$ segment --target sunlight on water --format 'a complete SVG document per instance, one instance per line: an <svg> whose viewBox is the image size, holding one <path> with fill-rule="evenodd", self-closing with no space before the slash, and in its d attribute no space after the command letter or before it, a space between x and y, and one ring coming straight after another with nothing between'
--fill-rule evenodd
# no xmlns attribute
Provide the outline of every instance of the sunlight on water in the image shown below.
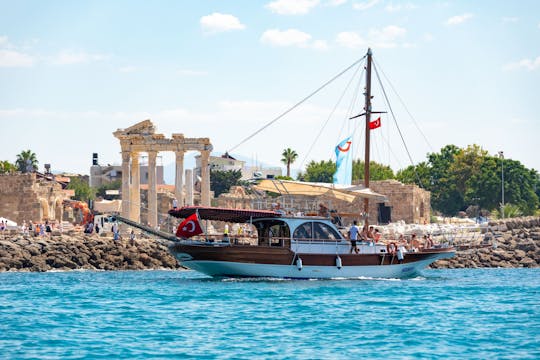
<svg viewBox="0 0 540 360"><path fill-rule="evenodd" d="M372 279L298 280L255 278L231 279L214 279L189 271L0 273L0 334L1 358L130 358L288 358L292 359L397 358L471 358L480 359L503 358L540 359L540 306L538 300L540 286L540 269L470 269L466 270L430 270L413 279Z"/></svg>

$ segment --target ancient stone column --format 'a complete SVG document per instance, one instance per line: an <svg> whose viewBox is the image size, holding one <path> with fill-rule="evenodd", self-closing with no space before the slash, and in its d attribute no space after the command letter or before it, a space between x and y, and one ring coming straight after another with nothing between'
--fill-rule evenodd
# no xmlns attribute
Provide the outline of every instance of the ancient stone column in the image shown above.
<svg viewBox="0 0 540 360"><path fill-rule="evenodd" d="M184 205L183 192L183 183L184 161L184 151L176 151L176 164L175 187L175 196L178 202L178 206L181 207Z"/></svg>
<svg viewBox="0 0 540 360"><path fill-rule="evenodd" d="M121 213L122 217L129 218L130 206L130 151L122 151L122 208Z"/></svg>
<svg viewBox="0 0 540 360"><path fill-rule="evenodd" d="M201 206L210 206L210 179L209 162L210 150L202 150L201 153Z"/></svg>
<svg viewBox="0 0 540 360"><path fill-rule="evenodd" d="M151 227L156 227L158 224L157 201L157 192L156 169L156 163L157 151L148 151L148 222Z"/></svg>
<svg viewBox="0 0 540 360"><path fill-rule="evenodd" d="M130 216L129 218L133 221L140 222L140 205L141 201L140 192L140 176L139 153L134 151L131 155L131 177L130 200Z"/></svg>
<svg viewBox="0 0 540 360"><path fill-rule="evenodd" d="M188 206L192 206L193 204L193 185L194 181L193 170L191 169L186 169L185 171L186 185L186 192L185 205Z"/></svg>

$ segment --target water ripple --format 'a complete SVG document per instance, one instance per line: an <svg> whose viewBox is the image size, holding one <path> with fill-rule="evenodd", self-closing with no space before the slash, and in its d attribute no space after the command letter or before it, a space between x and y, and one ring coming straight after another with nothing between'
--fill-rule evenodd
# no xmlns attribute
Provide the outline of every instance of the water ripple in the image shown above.
<svg viewBox="0 0 540 360"><path fill-rule="evenodd" d="M428 270L423 277L403 280L363 279L343 279L312 281L261 279L211 279L193 272L174 271L108 272L0 273L0 348L3 359L56 359L165 358L176 357L201 359L274 358L284 359L403 358L503 358L540 359L540 307L538 299L540 284L540 269L475 269L471 270Z"/></svg>

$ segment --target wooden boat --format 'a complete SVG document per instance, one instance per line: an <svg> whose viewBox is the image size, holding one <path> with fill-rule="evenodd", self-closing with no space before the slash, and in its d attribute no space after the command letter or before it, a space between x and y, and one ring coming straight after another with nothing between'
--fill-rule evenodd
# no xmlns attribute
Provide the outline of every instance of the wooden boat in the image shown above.
<svg viewBox="0 0 540 360"><path fill-rule="evenodd" d="M358 247L359 253L351 252L351 245L328 218L320 217L288 216L276 211L263 211L200 207L186 207L170 210L169 215L180 218L191 219L192 223L181 225L193 230L200 220L224 221L231 223L248 223L253 232L252 242L246 243L228 234L217 238L211 238L207 236L174 242L170 247L170 251L184 266L211 276L302 278L356 278L363 277L386 278L398 278L414 276L423 268L439 259L453 257L455 248L432 248L408 253L405 248L392 243L388 245L371 242L360 242ZM379 113L371 110L371 77L372 55L370 48L367 53L365 102L364 113L354 117L365 116L365 164L370 164L370 118L372 113ZM364 187L369 190L369 166L365 166ZM369 207L369 197L365 196L363 212L367 214ZM364 223L367 228L367 216Z"/></svg>
<svg viewBox="0 0 540 360"><path fill-rule="evenodd" d="M198 238L174 242L169 248L172 254L186 267L214 277L266 277L289 278L399 278L415 276L426 266L439 259L453 257L455 250L451 248L439 248L427 249L417 252L404 252L402 261L397 249L390 251L388 245L375 243L362 243L358 245L359 253L351 252L351 244L329 219L321 217L304 217L286 216L274 211L246 210L205 207L185 207L168 211L171 216L185 219L196 213L200 220L222 221L241 224L248 224L253 231L252 238L245 234L214 237L202 235Z"/></svg>

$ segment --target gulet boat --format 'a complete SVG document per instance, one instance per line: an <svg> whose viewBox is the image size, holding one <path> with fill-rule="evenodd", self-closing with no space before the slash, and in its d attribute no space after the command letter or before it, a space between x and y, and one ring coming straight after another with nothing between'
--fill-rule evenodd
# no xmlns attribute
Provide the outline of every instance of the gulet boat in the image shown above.
<svg viewBox="0 0 540 360"><path fill-rule="evenodd" d="M423 268L439 259L453 257L455 248L441 246L407 251L404 247L391 242L386 244L370 241L358 242L358 253L352 249L351 244L328 217L286 215L280 211L271 211L201 207L192 207L169 210L170 216L186 219L180 224L176 236L184 239L173 242L169 250L184 266L214 277L264 277L287 278L399 278L416 276ZM364 226L368 226L369 195L370 165L370 131L380 126L380 118L372 122L370 116L381 112L372 111L371 100L371 77L372 57L371 48L357 63L366 58L366 77L364 113L350 119L365 116L365 144L364 203L363 209L358 209L358 218L364 219ZM242 236L234 236L228 233L218 237L209 237L199 223L206 220L240 224L248 224L249 233ZM346 152L350 149L350 142L338 150ZM351 170L349 166L349 183Z"/></svg>

